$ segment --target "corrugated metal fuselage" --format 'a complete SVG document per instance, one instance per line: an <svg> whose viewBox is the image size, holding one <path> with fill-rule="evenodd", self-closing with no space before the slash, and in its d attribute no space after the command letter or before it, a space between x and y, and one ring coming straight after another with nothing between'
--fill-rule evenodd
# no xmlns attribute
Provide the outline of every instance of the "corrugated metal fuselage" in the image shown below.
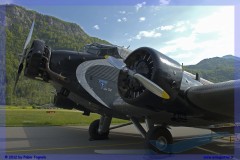
<svg viewBox="0 0 240 160"><path fill-rule="evenodd" d="M76 103L76 105L72 107L81 110L85 108L91 112L108 115L118 118L127 119L132 116L143 120L145 116L149 116L157 123L165 122L169 124L176 125L194 126L201 125L209 125L209 120L211 120L211 124L218 123L222 121L232 121L232 118L219 114L201 109L185 99L184 93L179 94L175 101L170 106L159 106L156 103L156 108L141 107L128 104L123 101L118 94L117 79L119 70L113 67L102 57L85 53L65 51L52 51L52 54L50 62L50 67L53 71L66 77L67 77L67 81L62 81L51 76L51 82L59 93L67 91L65 98L69 99ZM193 79L188 75L184 73L181 86L181 90L186 90L187 87L201 85L201 83ZM173 119L177 117L177 121Z"/></svg>

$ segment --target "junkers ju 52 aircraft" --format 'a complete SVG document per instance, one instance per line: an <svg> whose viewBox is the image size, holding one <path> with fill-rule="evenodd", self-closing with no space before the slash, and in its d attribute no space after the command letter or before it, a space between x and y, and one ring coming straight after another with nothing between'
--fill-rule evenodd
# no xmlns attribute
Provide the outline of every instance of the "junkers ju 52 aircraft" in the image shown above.
<svg viewBox="0 0 240 160"><path fill-rule="evenodd" d="M132 52L125 48L111 45L94 44L86 45L84 52L80 52L61 50L53 50L41 40L34 40L30 48L27 48L31 38L34 26L34 21L24 47L22 56L18 70L15 88L23 68L24 70L24 75L32 79L36 79L51 83L56 88L55 105L63 108L70 109L74 108L83 111L83 115L89 115L91 112L100 114L101 118L92 122L89 128L90 139L97 140L107 139L111 129L131 124L125 124L111 128L110 125L113 117L129 120L137 128L139 132L147 141L155 140L165 145L172 144L173 139L168 126L196 126L204 128L214 124L230 122L234 123L234 89L240 90L240 80L230 81L215 84L201 78L196 73L196 76L184 71L179 63L163 54L151 48L145 47L138 48ZM141 122L145 122L147 130L142 126Z"/></svg>

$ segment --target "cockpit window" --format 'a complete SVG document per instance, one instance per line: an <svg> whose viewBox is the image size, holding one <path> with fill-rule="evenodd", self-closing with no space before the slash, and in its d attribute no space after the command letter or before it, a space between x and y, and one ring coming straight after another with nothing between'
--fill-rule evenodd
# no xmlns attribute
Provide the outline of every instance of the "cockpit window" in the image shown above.
<svg viewBox="0 0 240 160"><path fill-rule="evenodd" d="M130 51L129 50L125 48L112 45L105 45L94 43L92 44L86 45L84 48L85 52L99 56L105 57L106 56L112 56L117 58L121 58L125 59L130 53Z"/></svg>
<svg viewBox="0 0 240 160"><path fill-rule="evenodd" d="M117 48L111 48L107 49L100 49L100 53L99 56L107 56L105 55L112 56L117 58L121 58L120 57L117 51Z"/></svg>
<svg viewBox="0 0 240 160"><path fill-rule="evenodd" d="M118 48L118 52L121 58L126 59L127 57L131 52L132 51L126 48L120 47L122 48Z"/></svg>
<svg viewBox="0 0 240 160"><path fill-rule="evenodd" d="M86 45L88 46L84 46L86 47L84 48L86 52L89 52L87 53L98 55L100 53L99 48L92 46Z"/></svg>

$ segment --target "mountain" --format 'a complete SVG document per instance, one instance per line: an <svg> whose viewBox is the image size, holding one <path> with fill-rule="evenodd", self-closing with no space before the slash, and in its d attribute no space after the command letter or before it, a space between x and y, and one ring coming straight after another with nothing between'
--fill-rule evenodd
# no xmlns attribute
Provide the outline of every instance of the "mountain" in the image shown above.
<svg viewBox="0 0 240 160"><path fill-rule="evenodd" d="M220 82L229 80L240 79L240 58L232 55L228 55L221 57L217 57L201 60L198 64L194 65L185 66L185 70L186 70L194 74L197 73L199 73L202 78L209 80L213 82Z"/></svg>
<svg viewBox="0 0 240 160"><path fill-rule="evenodd" d="M49 84L27 79L23 75L21 76L17 87L16 94L13 94L13 87L19 62L18 59L18 54L21 53L33 19L35 19L35 26L32 39L41 39L45 41L47 45L51 46L54 49L67 49L80 51L85 44L96 42L110 44L109 42L87 35L79 25L72 23L66 22L51 16L41 14L34 11L28 10L22 7L13 5L6 5L6 61L7 83L6 101L8 105L41 105L50 103L53 99L53 94L54 88ZM199 72L200 76L213 82L217 82L234 79L240 79L239 72L240 74L240 58L229 55L220 58L218 57L201 60L198 64L184 67L184 69L193 73Z"/></svg>
<svg viewBox="0 0 240 160"><path fill-rule="evenodd" d="M240 61L240 57L235 56L231 55L225 55L227 56L223 56L222 58L227 59L232 59L238 61Z"/></svg>
<svg viewBox="0 0 240 160"><path fill-rule="evenodd" d="M19 63L18 56L22 51L27 36L33 20L35 19L35 25L32 39L40 39L45 41L47 45L52 47L52 49L63 49L79 51L82 49L85 44L96 42L106 44L111 44L104 40L94 37L92 37L85 33L82 28L78 24L66 22L51 16L41 14L31 10L28 10L22 7L14 5L6 5L6 56L7 88L7 92L6 103L10 105L39 105L48 103L53 100L53 95L51 91L54 91L53 87L49 84L33 81L26 78L22 75L17 86L16 94L13 94L13 87Z"/></svg>

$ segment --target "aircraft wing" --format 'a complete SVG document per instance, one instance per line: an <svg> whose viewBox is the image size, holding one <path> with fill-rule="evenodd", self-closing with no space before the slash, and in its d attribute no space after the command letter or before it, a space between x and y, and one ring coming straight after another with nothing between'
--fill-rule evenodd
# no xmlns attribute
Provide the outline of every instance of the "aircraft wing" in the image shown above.
<svg viewBox="0 0 240 160"><path fill-rule="evenodd" d="M204 85L213 84L213 82L211 82L203 78L200 78L200 83L202 83ZM184 74L187 75L187 76L193 78L191 79L196 79L196 75L194 75L186 71L184 71Z"/></svg>
<svg viewBox="0 0 240 160"><path fill-rule="evenodd" d="M237 90L240 90L240 80L232 80L234 81L230 81L212 84L196 86L189 87L186 91L186 96L189 102L200 108L201 108L207 111L222 114L228 116L234 116L234 100L234 96Z"/></svg>

